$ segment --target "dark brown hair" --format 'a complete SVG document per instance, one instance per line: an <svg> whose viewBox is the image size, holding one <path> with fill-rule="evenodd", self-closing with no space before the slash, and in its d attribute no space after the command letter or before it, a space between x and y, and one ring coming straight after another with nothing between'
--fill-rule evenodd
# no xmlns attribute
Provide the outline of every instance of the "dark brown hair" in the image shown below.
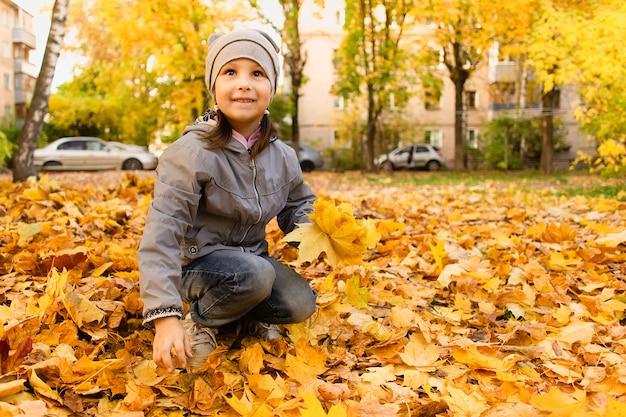
<svg viewBox="0 0 626 417"><path fill-rule="evenodd" d="M210 111L210 118L215 120L217 124L215 128L210 130L203 138L207 143L204 149L211 150L224 148L230 141L232 137L232 128L226 117L224 117L221 110ZM264 114L260 124L261 127L260 136L251 149L251 156L254 160L258 154L269 145L271 139L277 136L277 130L270 119L268 114Z"/></svg>

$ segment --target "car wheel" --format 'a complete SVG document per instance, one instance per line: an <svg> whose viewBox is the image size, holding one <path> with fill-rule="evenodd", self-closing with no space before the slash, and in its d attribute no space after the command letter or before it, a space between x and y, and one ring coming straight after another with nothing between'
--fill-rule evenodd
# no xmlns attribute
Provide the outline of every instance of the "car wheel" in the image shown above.
<svg viewBox="0 0 626 417"><path fill-rule="evenodd" d="M142 164L139 160L135 159L129 159L123 162L122 169L125 170L140 170L144 169Z"/></svg>
<svg viewBox="0 0 626 417"><path fill-rule="evenodd" d="M426 165L426 169L429 171L438 171L440 168L440 163L434 160L430 160Z"/></svg>
<svg viewBox="0 0 626 417"><path fill-rule="evenodd" d="M56 161L48 161L43 164L43 169L48 169L62 166L62 164L60 162Z"/></svg>
<svg viewBox="0 0 626 417"><path fill-rule="evenodd" d="M380 166L381 169L385 171L391 172L395 170L395 168L392 162L388 161L384 161Z"/></svg>
<svg viewBox="0 0 626 417"><path fill-rule="evenodd" d="M303 172L310 172L314 170L315 166L312 161L302 161L300 165Z"/></svg>

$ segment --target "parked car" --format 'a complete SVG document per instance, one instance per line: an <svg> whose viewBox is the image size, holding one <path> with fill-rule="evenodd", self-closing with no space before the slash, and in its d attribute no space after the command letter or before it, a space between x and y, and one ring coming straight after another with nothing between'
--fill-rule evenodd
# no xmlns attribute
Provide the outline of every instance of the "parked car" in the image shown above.
<svg viewBox="0 0 626 417"><path fill-rule="evenodd" d="M96 137L65 137L54 141L43 147L35 150L34 155L34 165L37 170L101 170L110 169L133 170L151 170L157 167L158 158L148 151L147 147L136 145L130 145L117 142L108 142Z"/></svg>
<svg viewBox="0 0 626 417"><path fill-rule="evenodd" d="M300 142L299 147L299 153L298 153L300 165L303 172L310 172L316 169L322 168L324 164L324 160L322 152L307 145ZM292 146L291 141L284 141L287 145Z"/></svg>
<svg viewBox="0 0 626 417"><path fill-rule="evenodd" d="M412 144L398 147L387 154L381 156L376 160L376 164L381 168L390 170L411 169L425 169L429 171L436 171L445 166L445 161L442 155L440 148L430 144Z"/></svg>

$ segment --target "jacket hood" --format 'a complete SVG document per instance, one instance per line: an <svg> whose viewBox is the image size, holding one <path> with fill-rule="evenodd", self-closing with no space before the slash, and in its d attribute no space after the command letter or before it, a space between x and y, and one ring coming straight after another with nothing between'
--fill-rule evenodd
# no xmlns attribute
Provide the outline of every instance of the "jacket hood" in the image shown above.
<svg viewBox="0 0 626 417"><path fill-rule="evenodd" d="M183 131L183 135L190 132L205 133L209 131L215 127L217 123L213 118L213 114L211 111L207 111L207 112L200 116L194 121L192 125L188 125Z"/></svg>

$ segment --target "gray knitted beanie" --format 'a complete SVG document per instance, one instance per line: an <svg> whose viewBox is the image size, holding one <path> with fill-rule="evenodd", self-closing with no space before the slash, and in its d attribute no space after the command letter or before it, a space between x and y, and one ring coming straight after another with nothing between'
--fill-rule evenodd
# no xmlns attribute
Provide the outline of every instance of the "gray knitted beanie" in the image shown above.
<svg viewBox="0 0 626 417"><path fill-rule="evenodd" d="M209 38L209 43L208 54L206 60L206 72L205 81L208 89L212 97L215 98L215 81L222 67L229 62L235 59L242 58L247 58L255 61L261 66L270 80L271 88L271 97L273 98L276 92L277 81L280 71L278 53L279 49L275 42L265 33L256 29L238 29L226 34L212 34Z"/></svg>

